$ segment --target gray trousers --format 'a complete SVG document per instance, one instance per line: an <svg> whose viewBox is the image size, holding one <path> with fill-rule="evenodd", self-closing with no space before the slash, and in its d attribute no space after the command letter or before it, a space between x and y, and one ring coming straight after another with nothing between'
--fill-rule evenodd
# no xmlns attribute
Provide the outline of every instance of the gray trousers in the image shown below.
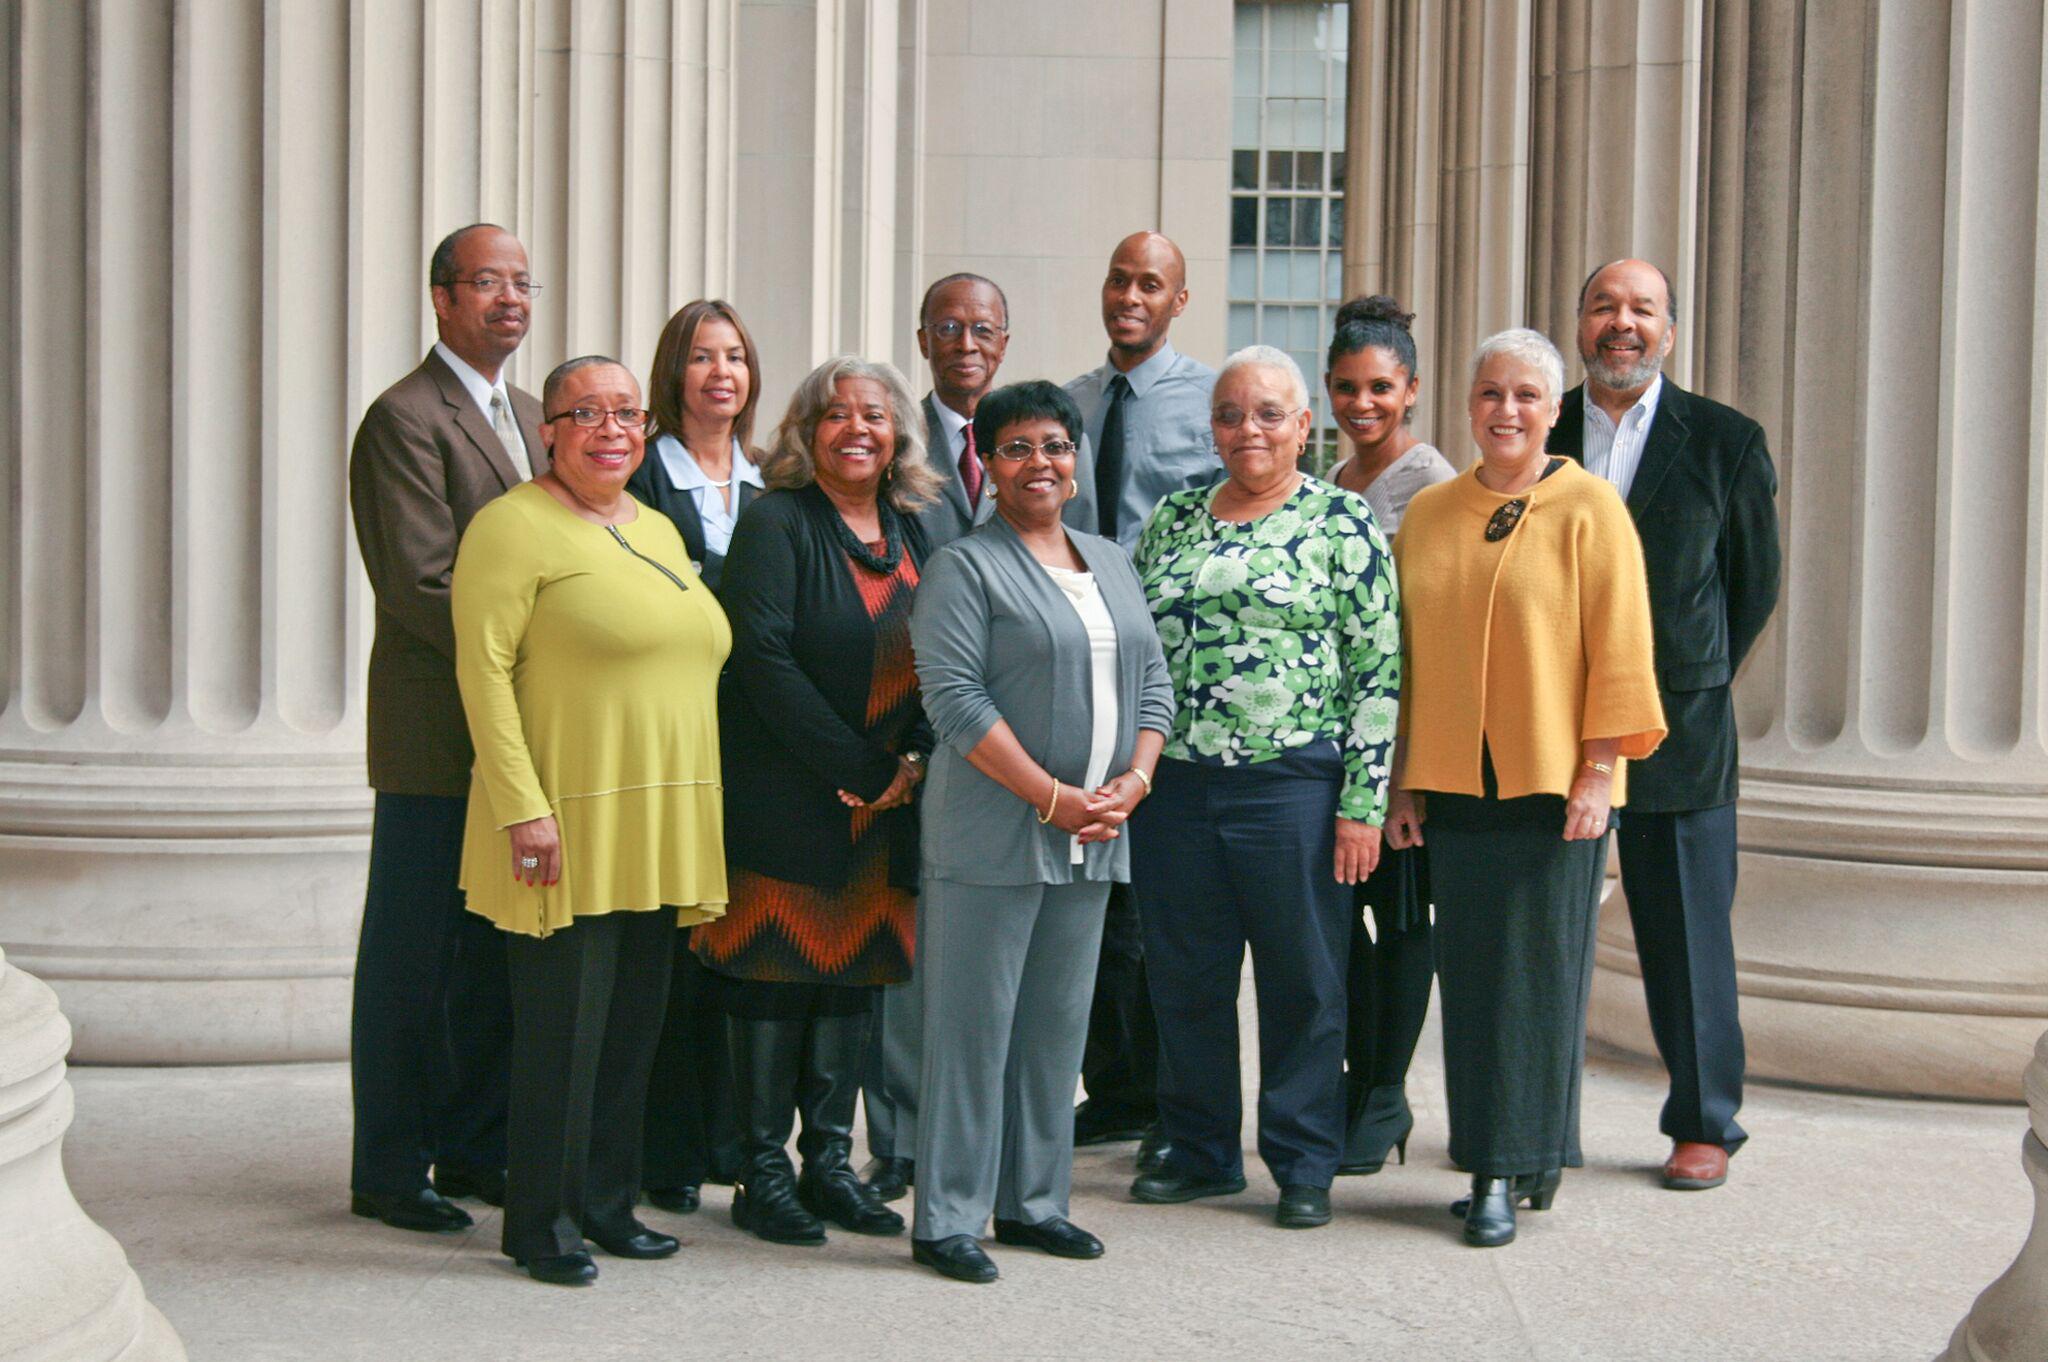
<svg viewBox="0 0 2048 1362"><path fill-rule="evenodd" d="M918 1130L918 1088L920 1076L923 1017L919 964L914 963L911 980L876 990L862 1081L867 1149L873 1158L913 1158ZM924 907L920 894L916 932L917 956L922 954Z"/></svg>
<svg viewBox="0 0 2048 1362"><path fill-rule="evenodd" d="M917 1196L913 1235L926 1240L981 1234L990 1215L1034 1224L1068 1212L1073 1150L1073 1104L1086 1035L1109 883L1101 880L1061 885L975 886L928 878L923 883L918 967L926 1021L916 1153Z"/></svg>

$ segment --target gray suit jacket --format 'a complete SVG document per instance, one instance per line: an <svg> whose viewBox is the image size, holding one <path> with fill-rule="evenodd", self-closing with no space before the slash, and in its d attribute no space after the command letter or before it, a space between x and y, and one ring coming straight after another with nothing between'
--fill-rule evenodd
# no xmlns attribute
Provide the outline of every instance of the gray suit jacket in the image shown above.
<svg viewBox="0 0 2048 1362"><path fill-rule="evenodd" d="M457 375L431 349L422 364L372 402L357 432L350 461L349 489L357 540L375 599L374 634L368 670L368 771L371 788L385 793L466 797L474 755L454 673L454 640L449 589L458 540L480 507L521 480L493 429ZM535 474L547 471L548 459L539 437L540 406L534 397L513 386L508 393Z"/></svg>
<svg viewBox="0 0 2048 1362"><path fill-rule="evenodd" d="M927 425L929 461L945 480L944 492L936 501L918 513L934 551L988 520L994 505L985 495L970 507L952 451L950 440L937 412L934 397L929 394L921 404Z"/></svg>
<svg viewBox="0 0 2048 1362"><path fill-rule="evenodd" d="M925 566L912 613L911 632L923 702L938 739L921 799L923 862L925 875L981 885L1069 883L1076 879L1128 881L1128 839L1089 845L1081 867L1070 863L1070 835L1037 820L1037 813L965 759L999 720L1006 720L1027 752L1061 782L1083 782L1092 736L1091 654L1077 610L1000 516L936 553ZM1118 637L1118 723L1110 773L1128 769L1140 727L1170 733L1175 713L1173 693L1151 612L1135 570L1116 543L1071 529L1071 540L1098 583Z"/></svg>

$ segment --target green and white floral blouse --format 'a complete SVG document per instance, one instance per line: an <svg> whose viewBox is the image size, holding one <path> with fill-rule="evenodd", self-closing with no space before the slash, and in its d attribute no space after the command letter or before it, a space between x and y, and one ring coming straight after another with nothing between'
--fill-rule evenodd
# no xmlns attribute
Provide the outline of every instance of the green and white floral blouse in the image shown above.
<svg viewBox="0 0 2048 1362"><path fill-rule="evenodd" d="M1258 763L1328 738L1340 747L1346 767L1338 814L1375 825L1384 821L1401 677L1399 595L1392 555L1364 498L1309 476L1283 505L1250 523L1223 522L1209 512L1214 488L1186 488L1162 499L1143 532L1135 554L1174 684L1178 713L1164 753L1174 759L1228 766Z"/></svg>

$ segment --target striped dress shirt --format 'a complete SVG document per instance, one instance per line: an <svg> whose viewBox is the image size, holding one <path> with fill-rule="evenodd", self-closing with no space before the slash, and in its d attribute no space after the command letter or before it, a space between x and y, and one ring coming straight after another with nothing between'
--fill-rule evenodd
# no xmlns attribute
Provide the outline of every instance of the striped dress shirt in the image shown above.
<svg viewBox="0 0 2048 1362"><path fill-rule="evenodd" d="M1589 388L1585 399L1582 455L1585 468L1612 484L1626 502L1641 461L1647 436L1655 417L1663 381L1660 373L1655 377L1639 399L1623 416L1618 426L1594 400Z"/></svg>

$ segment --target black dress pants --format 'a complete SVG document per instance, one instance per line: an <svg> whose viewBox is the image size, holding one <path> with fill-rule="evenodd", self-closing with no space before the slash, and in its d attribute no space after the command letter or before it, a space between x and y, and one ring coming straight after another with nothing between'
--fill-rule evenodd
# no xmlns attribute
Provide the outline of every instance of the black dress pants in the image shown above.
<svg viewBox="0 0 2048 1362"><path fill-rule="evenodd" d="M1671 1080L1659 1127L1670 1139L1720 1145L1732 1152L1748 1138L1736 1119L1743 1095L1745 1048L1740 1024L1731 919L1737 864L1735 804L1694 811L1646 813L1623 809L1617 831L1624 890L1629 907L1654 1037Z"/></svg>
<svg viewBox="0 0 2048 1362"><path fill-rule="evenodd" d="M1250 950L1257 991L1260 1064L1258 1149L1276 1183L1328 1187L1334 1178L1343 1139L1343 1077L1351 891L1333 878L1334 827L1343 764L1333 744L1322 744L1248 767L1222 767L1162 759L1151 795L1132 819L1132 857L1161 1046L1159 1103L1162 1133L1173 1147L1169 1160L1183 1171L1214 1177L1236 1176L1243 1168L1237 1000L1245 951Z"/></svg>
<svg viewBox="0 0 2048 1362"><path fill-rule="evenodd" d="M467 910L458 879L467 802L464 798L376 794L368 882L354 982L351 1045L354 1127L351 1187L362 1194L407 1195L427 1187L429 1165L491 1171L505 1165L508 1067L511 1027L503 932Z"/></svg>
<svg viewBox="0 0 2048 1362"><path fill-rule="evenodd" d="M1111 887L1099 955L1081 1071L1082 1084L1092 1111L1105 1115L1147 1123L1157 1118L1159 1035L1148 984L1139 911L1130 885L1115 882Z"/></svg>
<svg viewBox="0 0 2048 1362"><path fill-rule="evenodd" d="M673 969L664 1024L647 1091L642 1183L646 1189L670 1192L711 1182L731 1183L737 1175L742 1155L739 1128L734 1108L734 1080L730 1047L725 1042L725 1017L717 996L716 977L691 950L688 931L675 932Z"/></svg>
<svg viewBox="0 0 2048 1362"><path fill-rule="evenodd" d="M546 937L506 933L514 1019L507 1196L502 1251L520 1261L581 1251L585 1231L623 1239L635 1232L646 1089L666 1006L677 924L674 908L584 916Z"/></svg>

